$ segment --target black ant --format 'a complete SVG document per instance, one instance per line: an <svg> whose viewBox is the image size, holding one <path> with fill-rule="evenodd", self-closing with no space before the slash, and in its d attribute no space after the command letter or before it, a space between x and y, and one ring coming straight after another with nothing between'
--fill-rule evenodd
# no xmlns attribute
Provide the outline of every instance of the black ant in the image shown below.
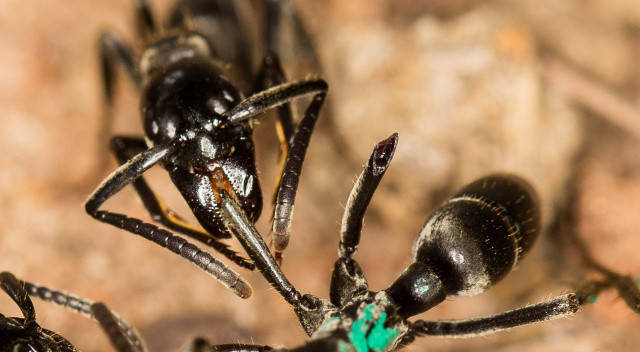
<svg viewBox="0 0 640 352"><path fill-rule="evenodd" d="M588 281L575 291L549 300L491 316L467 320L409 321L410 317L424 312L441 303L449 296L477 295L500 281L513 269L532 246L539 234L540 218L537 196L529 184L517 176L505 174L489 175L470 183L441 205L427 220L414 245L412 256L413 261L389 287L379 292L370 291L364 273L354 258L359 242L365 211L394 154L398 139L395 134L376 145L368 162L352 190L347 203L342 223L339 257L334 265L330 288L330 299L326 300L310 294L301 295L285 276L247 214L225 188L216 194L221 216L231 232L235 235L263 275L293 308L310 340L300 347L293 348L238 344L228 345L213 345L199 338L192 343L191 351L229 351L241 352L264 351L328 352L374 352L391 351L409 344L417 337L428 335L448 337L470 337L497 332L520 326L568 316L575 313L582 305L593 302L600 292L607 289L615 289L631 309L640 314L640 290L631 277L619 274L597 263L586 250L581 251L588 266L602 275L604 279ZM111 340L125 338L127 343L113 343L120 352L141 351L130 346L142 345L137 335L130 333L131 328L124 324L110 324L115 331L106 331ZM26 312L25 317L34 315Z"/></svg>
<svg viewBox="0 0 640 352"><path fill-rule="evenodd" d="M153 220L178 233L195 239L210 246L240 266L252 270L254 266L219 240L231 237L216 199L221 191L234 195L234 200L252 222L258 220L262 207L262 196L255 164L254 144L251 138L254 117L277 106L282 147L287 157L282 169L273 218L274 246L278 259L288 243L294 200L302 164L310 137L327 90L327 84L321 79L287 84L276 53L269 50L254 85L256 93L246 98L225 74L225 69L210 41L194 27L191 20L203 15L238 24L242 22L233 1L211 1L206 4L193 0L179 3L166 26L162 27L157 24L146 0L138 0L136 11L138 33L144 44L139 57L135 60L133 51L112 32L104 32L100 39L101 59L105 98L104 130L108 130L113 102L113 88L117 67L122 65L140 92L141 108L145 138L118 136L111 140L111 148L121 166L102 182L85 203L85 209L94 218L148 239L178 254L207 271L240 297L246 298L251 295L251 287L236 273L224 264L181 237L144 221L109 211L100 210L101 205L128 184L132 184ZM192 226L165 206L142 176L150 168L157 164L165 168L204 230ZM315 95L294 133L290 101L307 95ZM267 42L275 42L279 1L267 1ZM236 38L238 58L244 57L246 38ZM237 37L242 37L241 27L230 30ZM245 72L250 70L245 61L237 63ZM228 41L224 31L219 39Z"/></svg>
<svg viewBox="0 0 640 352"><path fill-rule="evenodd" d="M18 279L11 272L0 272L0 288L16 303L23 314L23 318L5 316L0 313L0 352L77 352L76 348L66 339L57 333L41 327L36 321L36 315L33 303L29 297L32 296L79 313L96 321L116 351L123 352L147 352L146 346L139 333L117 314L101 302L94 302L90 300ZM243 344L226 344L217 346L217 351L267 351L271 349L266 346L255 346L251 349L245 349ZM187 350L194 352L206 352L209 345L204 339L195 339Z"/></svg>
<svg viewBox="0 0 640 352"><path fill-rule="evenodd" d="M8 317L0 314L0 352L75 352L76 348L66 339L57 333L41 327L36 321L36 313L30 295L66 308L96 320L108 336L115 349L119 351L145 351L144 343L136 331L103 303L95 302L18 279L11 272L0 272L0 288L19 306L24 318Z"/></svg>

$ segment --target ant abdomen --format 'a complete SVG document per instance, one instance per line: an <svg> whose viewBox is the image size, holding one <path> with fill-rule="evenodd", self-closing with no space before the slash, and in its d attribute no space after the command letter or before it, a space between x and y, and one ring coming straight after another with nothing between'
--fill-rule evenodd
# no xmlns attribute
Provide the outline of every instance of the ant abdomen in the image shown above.
<svg viewBox="0 0 640 352"><path fill-rule="evenodd" d="M414 245L413 252L414 261L424 263L433 270L442 282L448 295L474 295L480 293L503 278L518 262L521 257L532 245L539 233L540 218L537 197L533 189L527 182L516 176L503 174L497 174L484 177L469 184L439 207L426 222Z"/></svg>

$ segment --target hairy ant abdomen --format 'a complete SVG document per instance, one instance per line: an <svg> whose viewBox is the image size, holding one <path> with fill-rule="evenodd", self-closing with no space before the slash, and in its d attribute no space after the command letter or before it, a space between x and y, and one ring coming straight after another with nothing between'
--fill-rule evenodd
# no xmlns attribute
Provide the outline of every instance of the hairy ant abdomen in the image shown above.
<svg viewBox="0 0 640 352"><path fill-rule="evenodd" d="M527 182L516 176L503 174L498 174L485 177L471 183L437 209L426 222L414 245L413 254L414 260L429 265L442 280L448 295L475 295L483 291L500 280L514 267L538 236L540 225L540 218L537 197L532 188Z"/></svg>

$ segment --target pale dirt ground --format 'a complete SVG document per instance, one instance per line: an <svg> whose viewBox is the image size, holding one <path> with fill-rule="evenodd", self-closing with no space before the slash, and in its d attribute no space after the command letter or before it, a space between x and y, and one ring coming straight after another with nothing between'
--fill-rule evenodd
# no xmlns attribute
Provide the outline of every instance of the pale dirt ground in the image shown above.
<svg viewBox="0 0 640 352"><path fill-rule="evenodd" d="M321 122L308 154L295 211L294 236L286 253L284 271L299 290L327 297L330 269L335 257L341 211L352 182L375 142L399 131L400 141L396 157L371 206L358 256L373 290L385 289L409 262L411 244L427 214L455 188L485 173L499 170L516 172L531 180L541 194L545 223L549 223L564 200L572 170L578 170L579 231L599 259L625 273L639 274L640 150L638 140L640 77L636 64L640 48L640 6L632 1L537 1L528 5L515 1L324 1L298 3L317 45L331 91L332 118L341 135L348 138L347 158L336 154L327 135L327 122ZM101 1L6 0L0 3L0 48L2 124L0 128L0 268L36 282L105 302L140 329L152 351L174 351L195 336L207 336L221 343L242 342L297 346L305 337L291 310L258 274L245 274L256 292L250 300L242 301L191 265L156 246L89 218L80 205L100 180L93 173L97 151L96 137L100 110L100 92L95 41L101 29L110 27L132 40L132 6L129 0ZM463 340L423 338L409 349L419 351L632 351L640 346L640 320L610 292L572 318L523 328L487 337ZM555 235L546 234L515 273L485 294L469 298L453 298L424 315L424 319L468 318L493 314L564 293L587 276L573 252ZM49 305L36 302L40 324L66 336L83 351L109 351L104 337L94 323ZM273 184L277 152L271 119L265 119L256 132L264 190L267 197ZM115 131L136 134L140 129L135 91L127 84L118 85ZM127 188L106 204L110 209L148 219L132 191ZM155 169L150 178L171 206L184 215L186 209L163 172ZM8 299L0 297L0 312L17 316L18 311ZM268 205L257 227L268 234ZM577 166L570 164L581 149L585 156ZM152 2L160 13L171 4Z"/></svg>

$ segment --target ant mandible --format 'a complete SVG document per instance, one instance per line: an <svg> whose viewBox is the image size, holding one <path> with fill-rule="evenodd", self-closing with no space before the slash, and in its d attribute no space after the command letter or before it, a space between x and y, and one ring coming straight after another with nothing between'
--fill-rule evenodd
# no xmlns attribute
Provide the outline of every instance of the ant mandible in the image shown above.
<svg viewBox="0 0 640 352"><path fill-rule="evenodd" d="M331 279L329 301L310 294L301 295L284 275L245 211L236 202L234 196L223 189L216 195L222 217L262 274L293 308L302 326L311 339L301 346L293 349L260 345L236 344L213 345L199 338L192 343L191 351L256 352L260 351L299 352L387 352L406 346L421 336L470 337L497 332L524 325L565 317L576 313L582 305L589 303L603 290L615 289L631 309L640 314L640 290L631 277L619 274L597 262L586 249L580 251L587 265L604 278L587 281L575 291L541 302L491 316L467 320L409 321L411 317L429 310L451 296L477 295L501 280L515 267L532 246L539 234L540 218L537 196L529 184L517 176L505 174L489 175L470 183L441 205L427 220L415 242L412 254L413 261L388 288L378 292L370 291L364 273L354 258L359 242L365 211L394 154L398 139L395 134L376 145L368 162L351 191L344 213L337 259ZM142 351L131 346L140 345L140 341L127 325L111 323L112 331L103 328L118 352ZM34 314L24 312L25 318Z"/></svg>
<svg viewBox="0 0 640 352"><path fill-rule="evenodd" d="M228 266L184 239L154 225L126 215L100 209L102 204L128 184L132 184L152 218L174 232L188 236L210 246L240 266L251 270L255 267L219 240L231 237L215 197L223 190L234 195L234 200L252 222L258 220L262 207L262 196L255 164L254 144L252 140L253 119L262 112L277 107L282 147L287 156L281 172L273 217L274 243L277 258L287 245L296 190L307 146L327 90L327 84L321 79L287 84L276 53L269 50L254 85L256 93L246 98L225 74L225 70L209 41L193 27L191 20L207 10L206 16L217 16L238 24L242 22L233 2L210 2L207 7L197 6L198 1L180 2L165 28L157 24L146 0L137 0L136 16L139 34L144 44L138 59L134 59L133 51L112 32L105 32L100 38L102 70L105 96L104 131L110 125L113 102L113 86L118 66L122 65L140 92L145 139L120 136L111 139L111 148L121 166L103 181L85 203L85 210L96 219L143 237L165 247L205 270L240 297L248 298L252 291L248 283ZM172 180L204 230L192 226L167 208L141 175L157 163L167 170ZM305 95L315 95L294 133L289 102ZM266 15L268 23L267 42L273 42L277 28L277 13L279 1L268 1ZM236 38L239 47L237 58L242 58L247 38ZM239 62L245 73L250 70L245 62ZM240 28L234 34L243 37Z"/></svg>

